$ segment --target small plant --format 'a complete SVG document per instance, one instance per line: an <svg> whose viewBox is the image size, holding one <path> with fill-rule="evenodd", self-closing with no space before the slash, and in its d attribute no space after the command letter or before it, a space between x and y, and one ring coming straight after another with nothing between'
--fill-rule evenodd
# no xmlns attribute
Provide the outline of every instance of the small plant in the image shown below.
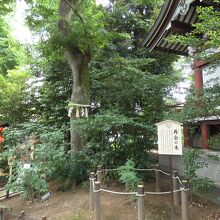
<svg viewBox="0 0 220 220"><path fill-rule="evenodd" d="M138 182L138 178L136 173L135 172L135 163L131 160L127 160L127 163L126 161L125 165L120 166L118 170L119 180L121 182L125 184L126 191L135 191L137 187Z"/></svg>
<svg viewBox="0 0 220 220"><path fill-rule="evenodd" d="M188 149L184 151L182 159L183 163L184 172L184 176L185 176L189 184L191 196L192 198L192 191L199 193L203 193L209 190L209 188L213 185L213 181L207 178L202 178L198 177L197 172L196 174L197 170L198 170L208 166L208 164L204 161L201 160L201 152L197 149Z"/></svg>

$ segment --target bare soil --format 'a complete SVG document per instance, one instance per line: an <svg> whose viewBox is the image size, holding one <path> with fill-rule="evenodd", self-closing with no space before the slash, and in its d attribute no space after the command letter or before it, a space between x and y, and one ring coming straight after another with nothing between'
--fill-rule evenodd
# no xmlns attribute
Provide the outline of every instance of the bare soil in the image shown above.
<svg viewBox="0 0 220 220"><path fill-rule="evenodd" d="M93 220L93 213L89 209L89 192L88 187L78 187L73 190L66 192L55 192L53 197L48 202L32 204L22 202L19 196L0 202L5 206L13 208L13 213L19 214L21 210L24 210L27 216L27 219L40 220L43 215L46 215L49 220ZM101 220L133 220L137 219L137 208L135 198L127 195L118 195L102 192L101 195L101 199L102 213ZM170 220L170 198L168 195L156 196L147 196L145 198L145 211L147 220ZM220 218L215 217L220 213L220 207L209 201L199 198L194 199L193 203L190 206L190 220L216 220ZM175 210L177 220L181 220L181 211L180 207L176 207ZM155 187L154 184L148 184L144 187L146 191L154 191ZM113 185L113 186L107 188L118 191L124 191L122 186Z"/></svg>

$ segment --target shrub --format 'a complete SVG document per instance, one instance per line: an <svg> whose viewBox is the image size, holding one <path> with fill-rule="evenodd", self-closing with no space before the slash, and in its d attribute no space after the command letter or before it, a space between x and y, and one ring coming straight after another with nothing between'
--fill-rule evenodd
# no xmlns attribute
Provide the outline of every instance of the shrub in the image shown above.
<svg viewBox="0 0 220 220"><path fill-rule="evenodd" d="M11 158L12 168L12 172L8 179L8 183L6 187L11 190L16 191L21 191L22 198L31 200L33 202L35 198L39 198L39 196L47 191L47 179L58 179L59 171L63 164L65 164L68 157L66 149L66 145L64 141L64 132L61 130L53 130L53 128L48 128L31 124L22 126L14 128L7 129L4 135L5 135L4 151L2 160L6 162L8 158Z"/></svg>
<svg viewBox="0 0 220 220"><path fill-rule="evenodd" d="M208 143L211 149L216 150L220 150L220 134L216 135L213 135L213 136L209 138Z"/></svg>
<svg viewBox="0 0 220 220"><path fill-rule="evenodd" d="M134 167L135 169L135 163L131 160L127 160L127 163L126 161L125 165L119 167L118 172L119 177L119 181L125 184L125 187L127 191L136 191L137 186L138 182L138 178L136 173L135 172Z"/></svg>
<svg viewBox="0 0 220 220"><path fill-rule="evenodd" d="M200 151L197 149L188 149L184 151L182 158L183 163L184 175L186 178L192 191L199 193L203 193L209 190L209 188L213 185L213 181L207 178L202 178L198 177L197 172L196 174L197 170L198 170L208 166L208 164L204 161L202 161L201 156L201 151Z"/></svg>

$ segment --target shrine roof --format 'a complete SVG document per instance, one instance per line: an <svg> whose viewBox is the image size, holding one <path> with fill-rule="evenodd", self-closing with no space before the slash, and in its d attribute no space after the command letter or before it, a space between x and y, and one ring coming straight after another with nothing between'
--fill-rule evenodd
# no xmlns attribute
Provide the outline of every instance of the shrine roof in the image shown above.
<svg viewBox="0 0 220 220"><path fill-rule="evenodd" d="M184 35L188 33L192 30L193 26L192 25L198 22L198 15L196 11L196 6L201 6L205 7L210 6L214 4L212 0L167 0L163 6L158 16L156 21L147 36L143 43L143 45L151 51L154 49L156 50L174 53L175 54L186 56L188 55L188 46L177 43L171 43L165 40L165 38L171 35Z"/></svg>

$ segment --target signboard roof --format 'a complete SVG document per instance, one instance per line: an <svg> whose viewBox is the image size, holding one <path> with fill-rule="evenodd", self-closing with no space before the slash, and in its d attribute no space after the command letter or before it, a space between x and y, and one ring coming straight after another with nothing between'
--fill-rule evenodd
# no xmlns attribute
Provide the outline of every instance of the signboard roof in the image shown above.
<svg viewBox="0 0 220 220"><path fill-rule="evenodd" d="M171 120L166 120L158 123L156 123L156 127L157 126L168 123L178 124L178 125L182 126L183 124L179 122Z"/></svg>

